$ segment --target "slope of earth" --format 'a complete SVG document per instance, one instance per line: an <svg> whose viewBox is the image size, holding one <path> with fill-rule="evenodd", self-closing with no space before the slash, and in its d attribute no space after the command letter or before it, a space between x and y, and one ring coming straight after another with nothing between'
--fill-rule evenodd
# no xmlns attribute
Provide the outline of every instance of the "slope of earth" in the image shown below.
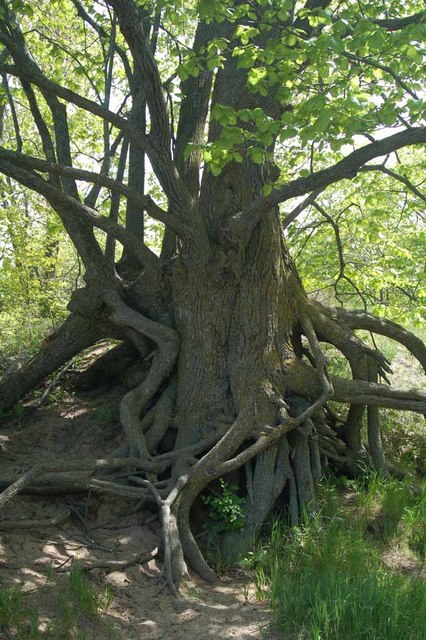
<svg viewBox="0 0 426 640"><path fill-rule="evenodd" d="M181 600L174 600L160 576L161 561L153 556L159 540L159 523L154 513L140 508L136 500L119 497L79 494L50 496L40 495L18 496L6 504L1 513L0 528L0 639L104 640L163 639L195 640L202 634L204 638L273 639L278 638L269 628L270 615L268 610L256 602L254 587L244 575L219 577L217 585L210 587L192 578L185 584ZM100 458L113 451L120 443L121 435L117 420L117 404L121 391L104 391L100 396L62 394L54 404L41 408L21 419L16 418L0 427L0 478L16 477L25 470L44 461ZM118 570L97 568L87 572L77 568L88 564L133 559L139 554L143 557L139 562ZM49 521L57 515L65 517L54 525L35 528L8 528L10 522L24 519Z"/></svg>

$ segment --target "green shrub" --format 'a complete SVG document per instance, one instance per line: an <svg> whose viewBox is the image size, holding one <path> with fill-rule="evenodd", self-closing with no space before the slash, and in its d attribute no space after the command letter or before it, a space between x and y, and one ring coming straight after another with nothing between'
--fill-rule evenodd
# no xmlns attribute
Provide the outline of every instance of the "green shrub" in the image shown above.
<svg viewBox="0 0 426 640"><path fill-rule="evenodd" d="M205 525L206 529L211 532L216 534L221 532L241 529L244 525L244 512L243 510L245 499L237 495L238 486L229 485L222 479L220 480L221 494L215 494L203 495L202 499L205 504L209 506L209 516L210 522Z"/></svg>

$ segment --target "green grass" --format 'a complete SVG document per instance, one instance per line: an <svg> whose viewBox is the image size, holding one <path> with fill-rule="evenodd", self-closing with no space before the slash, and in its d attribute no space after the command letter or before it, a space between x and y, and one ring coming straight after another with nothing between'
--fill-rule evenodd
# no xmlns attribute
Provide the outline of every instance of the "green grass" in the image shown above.
<svg viewBox="0 0 426 640"><path fill-rule="evenodd" d="M253 569L260 594L269 599L273 610L275 621L290 640L426 640L426 582L391 569L382 560L382 552L396 544L418 554L418 559L424 558L426 535L426 491L413 495L408 483L389 482L373 474L363 486L350 486L352 502L346 506L341 494L333 487L325 487L325 507L316 518L291 531L278 522L274 523L270 544L257 550L247 559L246 564ZM375 518L383 524L377 530L370 524Z"/></svg>
<svg viewBox="0 0 426 640"><path fill-rule="evenodd" d="M426 481L423 485L414 487L411 477L402 482L394 479L383 478L378 474L374 473L367 477L367 482L358 496L358 503L360 511L369 523L376 540L384 545L410 549L422 560L426 560Z"/></svg>
<svg viewBox="0 0 426 640"><path fill-rule="evenodd" d="M7 589L0 592L0 638L35 640L39 638L38 629L38 616L34 609L25 606L22 596L16 589ZM2 635L3 633L8 635Z"/></svg>
<svg viewBox="0 0 426 640"><path fill-rule="evenodd" d="M102 617L108 610L112 601L112 595L109 585L101 591L78 566L74 565L69 575L61 581L57 588L56 602L56 608L57 613L48 630L42 633L39 629L39 615L36 609L25 605L26 595L15 589L0 591L0 639L21 640L86 640L88 637L82 627L88 626L94 631L90 633L90 638L96 637L110 639L114 636L112 629Z"/></svg>

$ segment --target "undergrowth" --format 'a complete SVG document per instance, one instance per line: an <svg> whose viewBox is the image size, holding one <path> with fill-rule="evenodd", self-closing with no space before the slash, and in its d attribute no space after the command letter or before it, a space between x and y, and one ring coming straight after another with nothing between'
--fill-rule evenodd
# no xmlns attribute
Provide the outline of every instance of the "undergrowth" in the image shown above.
<svg viewBox="0 0 426 640"><path fill-rule="evenodd" d="M323 488L323 508L315 518L292 530L287 529L279 520L274 523L269 543L256 549L243 563L253 571L256 580L258 595L270 601L276 623L292 640L421 640L426 638L426 581L420 579L419 574L408 575L388 566L383 559L386 552L398 557L410 554L414 564L421 569L426 547L426 487L414 492L408 482L384 479L373 473L366 482L351 482L343 489L328 482Z"/></svg>
<svg viewBox="0 0 426 640"><path fill-rule="evenodd" d="M35 607L30 607L26 605L27 594L20 592L16 589L9 589L0 591L0 638L6 640L86 640L97 637L108 640L113 638L113 633L102 617L108 610L112 601L112 594L108 586L101 591L78 566L74 565L68 576L58 585L55 610L60 613L47 625L40 625L40 615ZM87 635L84 628L96 625L97 631L93 634Z"/></svg>

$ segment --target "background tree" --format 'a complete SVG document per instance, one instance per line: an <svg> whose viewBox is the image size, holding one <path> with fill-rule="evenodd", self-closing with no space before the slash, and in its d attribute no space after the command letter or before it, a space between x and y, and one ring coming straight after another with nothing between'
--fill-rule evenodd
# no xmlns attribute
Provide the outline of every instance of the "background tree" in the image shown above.
<svg viewBox="0 0 426 640"><path fill-rule="evenodd" d="M329 461L346 470L359 468L359 460L389 472L382 450L377 407L390 407L426 413L426 393L376 383L390 370L386 359L354 334L357 328L389 336L405 345L426 369L426 348L420 340L400 326L367 313L328 308L307 296L289 253L283 227L290 238L297 236L310 206L318 217L309 225L326 226L338 249L332 270L337 301L364 290L362 270L380 262L360 240L380 235L382 193L377 196L373 223L365 220L366 191L373 188L380 173L412 199L421 223L424 198L417 174L394 161L399 150L426 142L421 81L424 59L425 14L421 2L391 3L308 0L305 4L288 0L169 2L109 0L105 3L75 0L33 4L0 0L0 70L4 76L3 138L0 160L4 192L18 183L30 203L37 193L59 217L84 266L84 285L72 292L67 320L25 367L1 380L1 408L8 409L43 379L89 345L108 335L123 342L107 360L137 352L136 363L119 410L126 441L114 457L92 466L136 469L127 483L142 485L161 510L165 556L164 572L173 590L188 564L205 579L214 578L191 532L189 511L208 482L232 472L237 473L245 500L243 528L223 534L222 551L229 556L248 548L280 496L284 496L292 523L307 509L315 508L315 486ZM320 342L333 344L350 363L352 380L329 376ZM3 494L0 505L43 472L61 470L55 465L31 471ZM160 252L150 250L146 222L151 218L165 227ZM327 400L350 404L344 424L338 424ZM402 286L414 297L421 295L420 272ZM368 405L368 453L362 443L363 416ZM104 479L102 491L127 490ZM398 243L399 249L421 241L421 235ZM359 226L360 234L341 229Z"/></svg>

